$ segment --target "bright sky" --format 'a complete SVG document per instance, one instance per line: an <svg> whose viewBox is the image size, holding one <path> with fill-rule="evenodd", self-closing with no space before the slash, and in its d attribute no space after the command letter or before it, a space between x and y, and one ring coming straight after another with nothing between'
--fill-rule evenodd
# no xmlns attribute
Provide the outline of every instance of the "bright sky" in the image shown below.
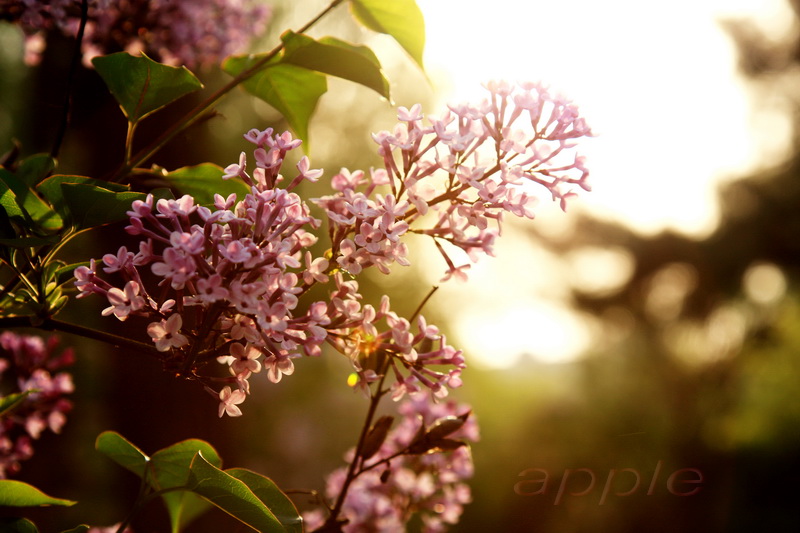
<svg viewBox="0 0 800 533"><path fill-rule="evenodd" d="M583 151L589 158L594 190L577 202L596 213L626 221L638 230L649 234L668 226L692 234L708 233L715 223L714 186L722 179L742 174L753 168L765 152L780 153L790 124L776 115L756 117L744 82L737 77L734 44L715 21L721 16L751 16L776 36L788 31L792 17L784 0L674 0L666 3L635 0L417 0L426 18L426 68L442 91L442 101L465 100L479 93L480 83L489 79L541 80L573 99L598 135ZM464 319L459 321L460 335L487 365L506 366L524 352L551 361L570 360L592 342L584 323L544 298L510 304L499 300L500 294L540 295L564 279L542 279L525 251L513 245L499 254L492 267L474 268L468 288L446 284L440 297L464 307ZM754 126L770 127L769 146Z"/></svg>

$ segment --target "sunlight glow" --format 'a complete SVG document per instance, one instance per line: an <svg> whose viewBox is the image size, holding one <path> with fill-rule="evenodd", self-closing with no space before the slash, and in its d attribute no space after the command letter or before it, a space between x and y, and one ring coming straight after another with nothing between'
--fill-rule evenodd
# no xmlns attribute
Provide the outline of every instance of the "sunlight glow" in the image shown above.
<svg viewBox="0 0 800 533"><path fill-rule="evenodd" d="M490 79L541 80L576 101L598 135L584 150L592 165L594 192L578 202L598 214L624 221L649 234L669 226L688 233L705 234L713 228L717 217L713 187L719 179L740 174L755 167L768 142L785 148L787 139L775 134L767 141L752 131L753 116L744 82L737 76L735 46L717 22L718 17L758 15L758 23L775 34L792 30L785 25L787 7L782 0L716 1L677 0L666 4L626 0L517 1L513 0L419 0L419 5L425 14L428 40L425 60L444 102L466 100L480 93L480 84ZM770 152L783 153L773 146Z"/></svg>
<svg viewBox="0 0 800 533"><path fill-rule="evenodd" d="M702 237L714 229L718 215L714 188L723 180L737 177L755 169L767 155L775 163L788 152L790 129L785 116L758 110L746 84L737 73L735 44L718 23L719 17L755 19L760 28L777 37L795 31L785 0L679 0L655 3L636 0L491 0L417 0L426 18L426 67L441 96L440 104L482 97L481 83L491 79L542 81L576 102L597 135L582 147L591 167L593 191L571 205L626 224L643 234L653 234L667 227ZM537 257L519 258L526 243L515 241L516 251L499 250L496 259L472 267L467 299L457 301L459 334L484 366L511 366L524 353L543 361L562 361L577 357L589 345L589 328L558 303L558 285L569 286L568 273L553 271ZM625 256L590 254L571 258L573 273L588 288L610 290L630 274L632 266L625 264ZM541 225L555 220L546 211L535 223ZM599 270L620 268L619 280ZM549 287L530 286L537 279ZM770 126L769 136L758 127ZM454 290L447 298L459 298Z"/></svg>

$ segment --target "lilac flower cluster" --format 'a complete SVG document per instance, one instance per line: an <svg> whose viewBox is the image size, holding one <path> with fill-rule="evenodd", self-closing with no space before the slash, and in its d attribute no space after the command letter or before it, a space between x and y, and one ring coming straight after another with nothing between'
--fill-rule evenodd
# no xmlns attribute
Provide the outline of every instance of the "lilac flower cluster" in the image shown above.
<svg viewBox="0 0 800 533"><path fill-rule="evenodd" d="M164 63L194 67L217 63L225 57L244 48L252 37L262 34L271 13L270 8L255 0L89 0L88 5L89 11L83 46L84 60L87 64L91 58L97 55L123 50L133 53L143 51ZM26 63L37 64L45 44L46 31L58 30L68 36L75 36L80 22L81 0L54 0L47 2L24 0L2 1L0 18L18 21L26 35Z"/></svg>
<svg viewBox="0 0 800 533"><path fill-rule="evenodd" d="M489 95L476 105L451 105L441 117L428 117L425 126L419 103L410 109L399 108L399 123L392 132L383 131L373 135L385 167L369 173L344 171L333 178L333 186L339 193L319 199L316 203L326 209L334 242L339 242L339 264L353 274L373 264L386 273L391 262L406 264L406 248L398 239L408 231L432 237L448 266L445 278L466 279L467 263L457 267L443 244L447 243L463 250L473 262L482 254L492 255L493 243L501 231L503 214L507 212L519 217L533 218L537 199L531 186L542 186L564 210L576 187L590 191L584 158L573 151L577 139L593 134L572 103L551 93L540 84L527 83L516 86L506 82L493 82L486 85ZM426 216L434 221L426 228L411 228ZM388 186L391 194L370 196L378 186ZM338 237L350 234L355 238L338 241Z"/></svg>
<svg viewBox="0 0 800 533"><path fill-rule="evenodd" d="M403 418L389 434L379 450L350 485L342 506L341 517L349 522L342 528L345 533L366 531L385 532L404 532L411 517L418 514L423 524L423 531L430 533L445 531L448 524L456 524L465 505L471 501L470 487L464 482L473 476L473 465L469 447L465 445L450 451L434 450L413 452L413 443L420 433L421 428L427 428L447 417L463 416L469 409L452 401L432 403L426 394L413 394L399 404L399 411ZM332 472L327 479L326 497L332 501L338 497L347 476L347 469L343 467ZM463 426L449 436L454 440L476 442L479 437L477 425L471 414ZM323 525L325 517L321 509L304 514L307 530L311 531ZM353 459L354 449L346 457L349 463Z"/></svg>
<svg viewBox="0 0 800 533"><path fill-rule="evenodd" d="M7 330L0 335L0 396L35 390L0 419L0 479L19 471L21 461L29 459L33 454L32 442L48 429L58 434L66 421L66 415L71 409L72 403L63 396L74 391L71 374L58 371L74 362L73 350L66 349L56 356L57 337L52 337L46 342L40 337L18 335Z"/></svg>
<svg viewBox="0 0 800 533"><path fill-rule="evenodd" d="M350 358L358 374L354 385L368 390L370 384L391 371L393 399L425 389L440 398L459 385L465 357L419 314L409 321L393 312L386 296L377 309L363 302L355 276L370 266L389 274L391 264L409 265L403 236L412 232L432 238L448 266L445 277L465 278L468 265L456 266L450 255L459 248L473 260L492 251L492 243L500 231L504 211L531 218L534 198L526 188L530 182L543 187L564 206L575 185L588 190L587 172L580 157L572 153L573 140L591 133L572 104L554 97L539 85L488 84L489 97L476 106L451 106L442 118L430 118L424 127L419 106L399 109L400 124L393 131L374 135L386 167L366 172L343 169L331 179L333 194L312 200L327 216L330 248L319 256L313 249L321 223L294 190L304 181L317 182L323 171L311 168L307 157L301 158L286 186L281 171L286 155L301 144L287 132L279 135L270 130L250 130L244 137L254 145L255 169L249 174L246 153L225 169L223 179L242 179L252 191L243 198L215 196L214 208L196 205L193 198L135 201L126 231L141 238L138 253L122 248L102 258L104 273L122 275L119 287L100 277L96 261L74 271L81 296L98 293L110 303L103 313L125 321L130 315L148 317L147 331L169 371L201 380L219 399L219 415L238 416L249 391L249 377L265 369L269 381L277 382L294 371L294 358L320 355L325 342ZM198 373L205 364L215 360L229 368L229 377L215 377ZM316 284L332 284L328 299L309 302L303 298ZM139 270L147 266L159 283L151 288ZM218 392L212 384L225 385Z"/></svg>

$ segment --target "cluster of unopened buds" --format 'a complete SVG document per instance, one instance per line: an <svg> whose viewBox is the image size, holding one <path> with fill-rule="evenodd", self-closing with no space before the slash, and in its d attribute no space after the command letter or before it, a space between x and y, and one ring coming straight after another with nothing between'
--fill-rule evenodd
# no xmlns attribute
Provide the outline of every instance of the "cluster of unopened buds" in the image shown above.
<svg viewBox="0 0 800 533"><path fill-rule="evenodd" d="M439 399L459 385L465 357L419 314L408 320L391 311L388 296L376 307L363 303L358 284L353 278L369 266L387 274L393 264L408 265L404 236L411 232L430 238L448 266L444 278L466 278L466 257L475 262L482 253L490 255L505 212L532 219L535 200L530 184L542 186L564 209L576 186L588 190L588 173L581 157L574 153L574 140L592 134L573 105L536 84L515 85L501 82L487 84L488 96L477 105L450 106L441 117L428 117L426 126L419 105L399 109L399 123L393 131L373 134L385 167L366 172L343 169L331 179L333 194L310 200L326 214L329 248L321 254L314 251L322 223L295 190L303 181L317 182L322 174L303 156L289 180L280 173L286 154L301 144L287 132L275 135L272 129L249 131L244 137L254 144L255 169L248 173L246 153L225 169L224 179L241 179L251 188L244 198L216 196L213 208L197 205L192 197L133 202L127 232L141 239L136 253L124 247L75 271L80 296L99 294L109 302L103 313L125 320L134 315L148 318L147 331L168 370L202 381L219 399L219 414L241 415L239 406L249 393L249 377L264 370L272 383L294 372L294 359L302 355L319 356L325 343L351 358L358 378L353 385L367 388L385 372L391 372L394 399L428 388ZM199 371L213 360L227 366L230 376L217 378ZM312 286L332 283L328 299L308 301ZM115 287L97 269L120 276L123 282ZM454 254L465 256L457 266Z"/></svg>
<svg viewBox="0 0 800 533"><path fill-rule="evenodd" d="M72 393L74 389L71 374L59 370L75 362L73 352L69 347L56 355L58 339L53 336L45 342L41 337L20 335L7 331L0 334L0 397L11 398L13 394L27 393L0 418L0 479L15 473L20 469L20 462L29 459L33 454L33 443L46 429L58 434L66 421L66 414L71 410L72 404L64 395Z"/></svg>

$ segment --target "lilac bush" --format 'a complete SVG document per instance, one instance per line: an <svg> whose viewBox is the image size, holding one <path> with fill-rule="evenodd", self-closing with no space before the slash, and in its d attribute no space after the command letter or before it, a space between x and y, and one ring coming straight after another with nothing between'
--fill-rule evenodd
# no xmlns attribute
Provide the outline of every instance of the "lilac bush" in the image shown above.
<svg viewBox="0 0 800 533"><path fill-rule="evenodd" d="M88 13L83 45L84 62L88 65L94 56L122 50L133 53L143 51L166 64L195 67L216 64L229 55L243 50L253 38L263 34L271 13L270 7L255 0L90 0L86 4ZM75 36L81 19L82 0L53 0L46 2L26 0L3 0L0 4L0 19L10 19L21 26L26 36L26 61L29 65L38 63L44 50L46 32L57 31L67 36Z"/></svg>
<svg viewBox="0 0 800 533"><path fill-rule="evenodd" d="M294 490L311 496L318 508L305 513L305 522L288 496L267 476L236 468L223 470L221 458L209 443L189 438L148 455L116 432L104 431L95 441L96 449L143 480L130 516L111 529L128 532L132 517L154 497L163 500L174 532L213 504L256 531L401 531L416 516L428 532L438 532L457 522L471 495L467 481L474 472L469 444L478 440L477 422L470 409L448 395L461 385L467 357L422 312L435 286L410 316L397 312L387 294L368 302L358 278L371 268L384 276L412 263L408 240L413 238L438 254L442 281L467 279L472 264L492 252L506 216L532 219L541 194L565 209L578 190L590 191L588 170L575 145L592 133L575 105L538 83L489 82L481 101L450 105L440 115L423 115L421 104L398 108L395 127L373 134L380 164L367 170L343 168L328 178L298 151L329 75L349 79L390 99L390 85L370 48L329 37L314 39L305 33L333 9L346 2L359 25L390 35L421 67L425 24L414 1L335 0L296 31L285 31L273 50L253 55L225 57L262 33L270 10L249 0L54 0L50 2L0 1L0 18L20 25L27 36L27 61L36 61L47 31L76 37L62 113L61 133L70 129L71 81L81 56L93 65L128 121L123 158L116 171L102 178L54 173L63 136L59 134L51 152L19 160L14 150L0 162L1 325L64 331L154 355L171 375L197 382L213 399L217 416L242 417L257 374L276 384L291 377L302 362L338 352L350 366L347 384L367 398L367 409L356 444L345 456L346 465L328 475L325 491ZM54 344L3 333L0 375L23 394L0 390L0 475L12 474L31 453L31 441L47 428L57 433L71 404L62 397L73 390L69 375L58 370L72 359L71 351L52 358ZM157 165L142 169L164 146L201 120L212 119L218 100L239 86L281 112L294 133L255 128L243 134L252 147L224 169L210 163L169 171ZM139 124L164 107L205 87L190 70L169 65L207 66L217 63L230 78L158 135L141 144ZM130 239L98 258L69 264L58 254L78 233L125 220ZM73 292L103 301L101 315L129 323L124 336L57 318ZM0 505L70 505L74 502L37 494L13 480L0 480ZM141 175L156 175L175 190L153 189ZM142 50L157 60L129 54Z"/></svg>
<svg viewBox="0 0 800 533"><path fill-rule="evenodd" d="M443 280L453 277L465 279L469 264L453 257L458 250L474 262L483 254L490 255L505 212L533 219L535 198L528 185L540 185L565 208L575 186L588 190L588 173L581 157L574 153L574 140L592 134L572 104L533 84L513 85L503 82L487 84L488 97L476 105L451 106L442 117L429 117L424 126L420 106L399 109L396 129L373 134L385 167L367 172L344 169L331 178L332 194L311 200L327 216L327 250L315 252L323 222L313 216L311 207L295 192L302 181L318 182L323 172L311 168L307 156L300 159L288 180L280 173L287 153L301 144L287 132L277 135L272 129L248 131L244 137L254 145L255 169L248 173L246 153L225 169L224 179L241 179L252 191L243 198L216 195L213 207L199 206L189 194L177 199L134 201L126 231L140 238L138 252L123 247L75 271L79 297L97 293L110 304L102 313L123 320L139 315L148 319L147 332L168 370L199 380L220 400L219 414L240 415L252 375L264 371L273 384L294 372L294 358L320 355L325 342L350 359L359 378L354 385L366 387L378 378L375 367L366 363L379 353L393 376L392 395L395 400L426 388L439 398L461 384L460 374L466 364L462 352L448 345L444 336L420 314L410 320L391 311L389 298L384 295L378 307L364 303L355 276L371 266L388 275L393 264L409 265L404 235L417 234L431 239L446 265ZM332 285L327 299L308 301L311 287L320 284ZM228 368L229 376L220 378L204 367L215 361ZM157 281L147 283L142 269L147 268Z"/></svg>
<svg viewBox="0 0 800 533"><path fill-rule="evenodd" d="M29 392L27 396L6 415L0 418L0 479L18 472L21 467L20 462L31 458L33 454L33 443L46 429L58 434L66 422L66 414L72 409L72 403L64 396L73 392L74 388L71 375L60 370L74 362L73 349L67 348L57 354L58 337L51 337L46 341L37 336L25 336L6 331L0 334L0 399L15 393Z"/></svg>

